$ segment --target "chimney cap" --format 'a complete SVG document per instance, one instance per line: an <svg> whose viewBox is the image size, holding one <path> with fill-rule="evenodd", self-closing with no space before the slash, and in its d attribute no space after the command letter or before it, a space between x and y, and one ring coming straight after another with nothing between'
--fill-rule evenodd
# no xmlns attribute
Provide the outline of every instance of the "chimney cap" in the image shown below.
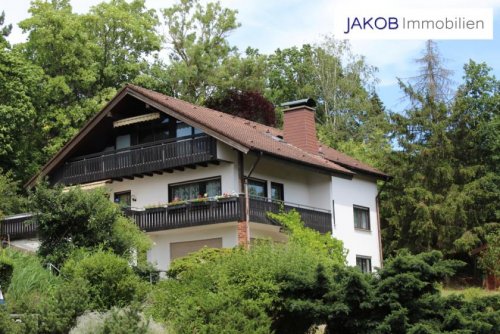
<svg viewBox="0 0 500 334"><path fill-rule="evenodd" d="M304 98L306 99L302 99L293 101L286 102L281 104L282 107L286 107L291 108L302 106L313 107L313 109L316 105L316 103L314 99L310 98Z"/></svg>

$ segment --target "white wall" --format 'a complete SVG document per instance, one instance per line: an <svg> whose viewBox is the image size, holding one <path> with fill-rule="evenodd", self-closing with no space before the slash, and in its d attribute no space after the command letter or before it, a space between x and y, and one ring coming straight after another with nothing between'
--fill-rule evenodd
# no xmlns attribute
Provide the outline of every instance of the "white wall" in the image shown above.
<svg viewBox="0 0 500 334"><path fill-rule="evenodd" d="M250 239L270 239L274 241L281 242L286 242L288 238L285 233L280 232L281 227L279 226L265 224L257 223L250 223Z"/></svg>
<svg viewBox="0 0 500 334"><path fill-rule="evenodd" d="M154 205L160 203L164 204L168 202L168 185L174 183L219 176L221 177L222 192L229 192L238 191L234 187L234 180L235 166L231 163L222 162L218 165L209 164L207 168L199 166L195 169L191 169L187 168L183 171L174 170L174 173L164 173L161 175L145 176L142 178L136 178L132 180L125 179L122 181L115 181L105 185L110 192L111 198L113 198L113 193L131 190L131 196L137 200L131 203L132 206L141 208L150 205Z"/></svg>
<svg viewBox="0 0 500 334"><path fill-rule="evenodd" d="M271 159L266 157L262 157L253 172L251 178L266 180L268 188L268 197L271 193L271 182L283 183L284 187L284 201L294 203L325 209L329 210L331 206L330 201L330 176L309 170L288 162ZM245 175L248 174L257 158L255 155L245 155Z"/></svg>
<svg viewBox="0 0 500 334"><path fill-rule="evenodd" d="M237 225L236 221L231 223L226 223L184 228L148 233L148 234L153 242L153 247L148 253L148 261L156 265L159 270L167 270L170 263L170 243L177 242L201 240L215 238L222 238L222 246L225 248L231 248L237 246Z"/></svg>
<svg viewBox="0 0 500 334"><path fill-rule="evenodd" d="M334 201L335 225L332 232L333 236L343 241L345 247L348 251L347 261L349 265L356 266L356 255L371 257L372 269L375 267L380 267L380 260L378 226L376 211L376 202L377 188L375 180L356 176L351 180L336 177L332 177L332 198ZM370 231L360 230L354 228L353 204L370 208Z"/></svg>

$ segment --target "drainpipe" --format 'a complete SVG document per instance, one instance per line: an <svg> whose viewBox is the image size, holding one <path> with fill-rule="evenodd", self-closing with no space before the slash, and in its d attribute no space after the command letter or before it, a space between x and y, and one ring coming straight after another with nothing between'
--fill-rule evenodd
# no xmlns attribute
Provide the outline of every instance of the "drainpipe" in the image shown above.
<svg viewBox="0 0 500 334"><path fill-rule="evenodd" d="M383 268L383 252L382 248L381 231L380 207L380 195L383 190L385 187L388 181L388 179L385 180L385 181L378 191L376 197L376 213L377 217L378 237L379 251L380 263L380 267Z"/></svg>
<svg viewBox="0 0 500 334"><path fill-rule="evenodd" d="M245 201L245 217L247 245L249 245L250 241L250 231L249 227L250 219L250 208L249 210L250 205L248 187L248 181L260 160L263 153L259 151L259 154L256 160L253 164L247 176L244 176L243 154L240 152L239 160L240 164L240 176L243 177L243 182Z"/></svg>

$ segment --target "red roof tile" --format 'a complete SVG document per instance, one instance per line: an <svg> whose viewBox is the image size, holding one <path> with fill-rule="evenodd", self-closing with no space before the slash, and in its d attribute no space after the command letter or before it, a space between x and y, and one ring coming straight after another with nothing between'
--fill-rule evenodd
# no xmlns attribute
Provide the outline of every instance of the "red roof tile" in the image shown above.
<svg viewBox="0 0 500 334"><path fill-rule="evenodd" d="M332 171L350 175L356 174L349 170L319 155L312 154L285 142L277 136L282 136L282 131L277 129L211 109L199 106L140 87L128 84L128 88L139 93L161 105L172 110L189 119L218 133L247 148L260 151L283 158L292 160L309 165Z"/></svg>
<svg viewBox="0 0 500 334"><path fill-rule="evenodd" d="M386 178L388 177L388 175L369 165L364 163L334 149L327 146L321 145L320 148L320 153L327 159L338 164L358 172L371 174L379 177Z"/></svg>

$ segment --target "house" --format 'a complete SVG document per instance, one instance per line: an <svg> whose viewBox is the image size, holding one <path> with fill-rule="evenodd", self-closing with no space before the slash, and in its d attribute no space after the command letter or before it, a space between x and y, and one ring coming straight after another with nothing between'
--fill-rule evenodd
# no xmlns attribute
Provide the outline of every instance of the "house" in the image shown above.
<svg viewBox="0 0 500 334"><path fill-rule="evenodd" d="M167 269L170 261L205 246L216 247L233 247L239 244L245 244L256 238L271 238L278 241L287 239L282 230L267 217L266 212L295 209L300 213L307 226L341 239L348 250L348 263L369 271L381 265L380 229L377 211L377 180L387 178L386 174L328 147L320 145L316 136L314 113L314 101L307 99L286 104L283 130L270 127L163 95L153 91L128 84L96 115L27 183L31 187L39 177L48 177L50 182L85 188L106 187L113 201L128 207L126 211L151 238L154 245L148 256L149 260L157 263L159 269ZM8 234L9 225L5 223L2 234ZM15 237L15 228L11 226L10 235Z"/></svg>

